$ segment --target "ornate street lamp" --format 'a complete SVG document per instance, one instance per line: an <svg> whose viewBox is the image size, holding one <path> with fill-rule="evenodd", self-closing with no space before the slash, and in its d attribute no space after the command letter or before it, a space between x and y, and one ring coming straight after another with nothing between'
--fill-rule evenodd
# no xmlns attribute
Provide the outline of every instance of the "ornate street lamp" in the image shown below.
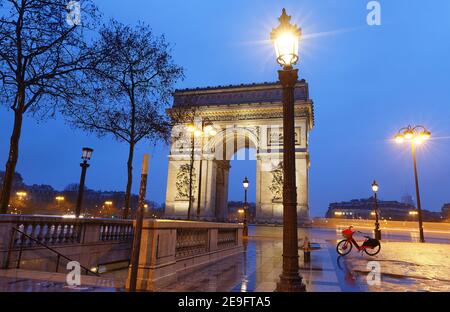
<svg viewBox="0 0 450 312"><path fill-rule="evenodd" d="M401 144L406 141L411 143L412 154L415 179L415 183L417 202L417 208L419 224L420 241L425 243L423 228L422 213L420 196L418 175L417 171L416 152L416 145L420 145L426 141L431 137L431 132L427 130L424 126L415 126L408 125L408 126L400 129L397 134L394 138L397 144Z"/></svg>
<svg viewBox="0 0 450 312"><path fill-rule="evenodd" d="M301 29L296 25L290 23L291 17L286 14L286 10L282 9L282 14L279 19L280 24L277 28L273 29L270 36L275 48L278 64L283 67L278 72L280 82L283 88L283 94L282 98L283 104L283 187L283 271L280 276L280 280L277 285L277 291L306 291L305 285L302 282L302 278L299 273L298 256L297 211L297 200L295 167L295 163L294 96L294 91L295 85L298 79L298 69L293 68L299 59L298 54L299 41L301 34Z"/></svg>
<svg viewBox="0 0 450 312"><path fill-rule="evenodd" d="M375 226L374 233L375 239L381 240L381 233L379 221L379 215L377 197L377 193L379 189L379 186L375 180L374 181L372 184L372 190L374 194L374 202L375 222Z"/></svg>
<svg viewBox="0 0 450 312"><path fill-rule="evenodd" d="M244 223L243 236L246 237L248 236L248 212L247 195L247 191L249 186L249 182L246 176L244 180L243 179L244 197Z"/></svg>
<svg viewBox="0 0 450 312"><path fill-rule="evenodd" d="M86 173L87 168L89 167L88 160L90 160L93 152L93 148L84 147L82 150L82 162L80 163L80 167L82 168L80 180L79 187L77 202L76 206L75 215L78 219L80 217L84 188Z"/></svg>

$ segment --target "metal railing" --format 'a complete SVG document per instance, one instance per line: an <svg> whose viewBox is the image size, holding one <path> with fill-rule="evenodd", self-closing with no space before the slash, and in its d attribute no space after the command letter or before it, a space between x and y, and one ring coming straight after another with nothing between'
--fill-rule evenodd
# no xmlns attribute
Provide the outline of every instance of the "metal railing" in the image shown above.
<svg viewBox="0 0 450 312"><path fill-rule="evenodd" d="M7 259L5 264L5 268L9 268L9 264L11 259L11 254L16 245L18 240L22 243L18 244L19 248L19 254L17 260L16 269L19 269L20 267L22 255L24 249L31 249L32 245L30 242L32 242L37 245L41 246L52 252L56 254L57 258L56 263L56 272L58 272L61 258L65 259L69 262L73 261L73 260L64 255L35 238L20 230L14 227L13 226L11 235L11 239L8 250ZM94 272L80 264L80 268L82 268L86 273L87 276L90 273L96 276L101 276L96 272ZM16 242L16 233L20 233L20 237ZM24 243L27 239L29 243L27 244Z"/></svg>

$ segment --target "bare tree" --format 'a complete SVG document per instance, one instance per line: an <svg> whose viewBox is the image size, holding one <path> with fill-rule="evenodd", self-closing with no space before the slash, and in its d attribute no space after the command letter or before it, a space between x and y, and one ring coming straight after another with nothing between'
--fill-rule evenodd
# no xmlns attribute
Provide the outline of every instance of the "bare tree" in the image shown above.
<svg viewBox="0 0 450 312"><path fill-rule="evenodd" d="M83 30L89 27L97 14L97 10L90 0L68 4L67 0L3 0L0 4L3 14L0 19L0 102L8 107L14 114L14 124L10 139L9 154L6 166L5 178L2 185L0 204L0 213L6 213L9 205L12 182L19 154L19 146L24 114L29 113L41 118L52 114L59 102L68 100L74 96L75 90L73 83L77 79L72 79L76 73L92 65L91 53L87 53Z"/></svg>
<svg viewBox="0 0 450 312"><path fill-rule="evenodd" d="M65 108L65 114L72 125L87 131L93 132L100 136L110 134L120 141L126 142L129 148L127 166L127 182L125 196L124 219L129 217L134 150L137 143L144 139L156 141L161 138L167 140L170 134L170 121L166 116L164 109L169 103L176 81L184 76L182 68L174 64L170 52L170 48L164 37L155 37L148 26L141 23L135 27L127 26L116 21L112 21L100 29L100 37L91 47L96 51L107 51L95 70L86 72L86 80L83 102L73 103Z"/></svg>

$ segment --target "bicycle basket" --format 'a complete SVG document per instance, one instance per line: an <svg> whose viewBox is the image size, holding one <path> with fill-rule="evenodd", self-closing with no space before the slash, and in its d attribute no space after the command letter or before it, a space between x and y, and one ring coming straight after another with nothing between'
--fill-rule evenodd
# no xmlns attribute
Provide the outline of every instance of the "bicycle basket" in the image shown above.
<svg viewBox="0 0 450 312"><path fill-rule="evenodd" d="M342 234L345 239L350 239L351 237L352 239L353 231L349 229L346 229L342 231Z"/></svg>

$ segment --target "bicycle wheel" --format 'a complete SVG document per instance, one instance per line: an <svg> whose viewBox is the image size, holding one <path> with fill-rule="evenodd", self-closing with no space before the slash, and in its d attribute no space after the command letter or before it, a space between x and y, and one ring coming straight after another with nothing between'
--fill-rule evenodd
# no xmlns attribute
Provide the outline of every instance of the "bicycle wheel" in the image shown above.
<svg viewBox="0 0 450 312"><path fill-rule="evenodd" d="M339 255L344 256L348 254L352 249L353 246L351 242L347 240L343 240L339 242L336 248L337 252Z"/></svg>
<svg viewBox="0 0 450 312"><path fill-rule="evenodd" d="M364 249L365 253L369 255L370 256L374 256L378 254L380 252L381 248L381 244L379 242L378 245L373 248L366 248Z"/></svg>

